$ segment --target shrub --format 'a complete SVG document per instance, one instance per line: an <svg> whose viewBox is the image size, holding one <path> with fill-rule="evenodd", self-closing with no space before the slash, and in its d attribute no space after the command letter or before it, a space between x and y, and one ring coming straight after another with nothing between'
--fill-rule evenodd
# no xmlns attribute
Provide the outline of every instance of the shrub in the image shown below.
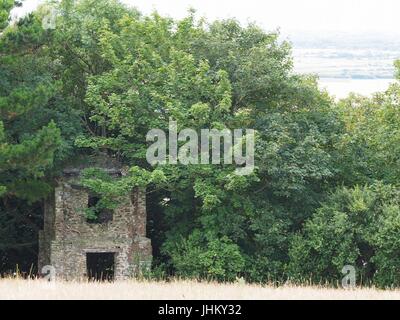
<svg viewBox="0 0 400 320"><path fill-rule="evenodd" d="M198 231L194 231L187 239L183 239L168 253L171 255L172 263L177 275L184 278L193 278L223 281L233 281L238 277L244 266L244 259L241 254L239 247L226 237L218 238L211 235L204 236Z"/></svg>

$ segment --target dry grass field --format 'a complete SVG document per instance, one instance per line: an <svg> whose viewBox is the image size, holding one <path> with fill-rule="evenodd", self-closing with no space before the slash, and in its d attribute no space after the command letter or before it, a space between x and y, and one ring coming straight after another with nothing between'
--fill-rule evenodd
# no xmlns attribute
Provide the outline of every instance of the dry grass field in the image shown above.
<svg viewBox="0 0 400 320"><path fill-rule="evenodd" d="M0 299L5 299L62 300L94 299L107 300L119 299L124 300L150 300L154 299L161 300L204 300L293 300L385 300L400 300L400 291L387 291L372 289L338 290L319 287L303 287L285 286L277 288L242 284L222 284L178 281L172 282L149 282L131 281L111 283L67 283L63 282L49 283L38 280L25 280L5 279L0 281Z"/></svg>

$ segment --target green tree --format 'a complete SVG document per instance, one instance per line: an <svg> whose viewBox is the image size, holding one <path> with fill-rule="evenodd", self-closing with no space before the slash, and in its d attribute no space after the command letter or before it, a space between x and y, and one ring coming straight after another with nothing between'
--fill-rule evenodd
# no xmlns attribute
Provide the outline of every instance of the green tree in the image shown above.
<svg viewBox="0 0 400 320"><path fill-rule="evenodd" d="M13 8L21 5L23 1L9 0L1 0L0 3L0 32L4 30L7 26L9 24L10 12Z"/></svg>
<svg viewBox="0 0 400 320"><path fill-rule="evenodd" d="M341 168L345 182L350 185L356 183L364 184L373 182L375 180L381 180L390 184L397 184L400 178L399 165L399 144L400 116L398 99L400 91L399 83L394 83L386 92L380 93L371 98L353 95L340 102L339 107L340 113L346 128L338 146L340 157L337 159L342 163Z"/></svg>
<svg viewBox="0 0 400 320"><path fill-rule="evenodd" d="M60 143L60 133L52 119L48 119L47 123L36 122L34 126L29 125L33 120L24 122L40 110L42 106L47 104L54 95L55 87L54 81L44 71L46 61L43 57L42 48L44 37L38 27L39 23L37 18L31 16L22 20L15 26L9 27L0 38L0 72L1 78L0 101L0 182L4 193L10 196L15 195L30 198L29 193L25 194L34 184L39 188L37 184L45 174L45 170L52 165L55 153ZM39 191L33 187L32 192ZM31 49L35 49L33 54Z"/></svg>
<svg viewBox="0 0 400 320"><path fill-rule="evenodd" d="M256 26L241 27L235 20L221 21L209 25L203 20L197 22L194 12L180 22L162 17L155 13L147 17L114 1L101 0L94 3L89 1L61 2L62 13L57 22L52 51L61 63L58 73L60 77L63 96L80 115L84 130L74 143L84 152L108 152L130 167L140 167L144 176L146 171L162 170L152 182L157 215L151 223L158 238L159 259L171 270L179 271L176 254L169 249L180 239L190 239L197 230L211 235L215 239L228 238L240 247L248 265L254 266L248 273L248 278L258 281L283 274L287 261L288 233L301 228L302 222L311 215L336 177L335 144L341 131L341 123L332 108L332 102L328 95L319 91L314 78L293 75L289 44L278 43L278 33L266 33ZM190 127L197 130L204 128L253 128L257 130L256 162L258 167L252 175L240 177L233 174L235 167L231 165L209 166L167 166L152 168L145 159L147 147L146 135L149 130L155 128L167 130L170 118L178 121L179 129ZM85 182L98 190L98 175ZM115 186L109 186L110 194L118 189L122 182L116 182Z"/></svg>
<svg viewBox="0 0 400 320"><path fill-rule="evenodd" d="M146 16L113 0L81 1L65 0L55 5L58 13L55 30L43 30L40 23L50 6L44 6L4 31L0 40L0 111L2 121L0 139L0 184L7 188L6 198L19 198L20 210L46 195L58 169L82 155L106 153L116 158L128 168L127 175L116 181L96 169L87 170L81 182L102 197L101 206L113 208L120 194L134 187L148 187L149 226L156 256L155 263L172 275L203 277L221 280L233 280L239 275L256 282L285 280L294 250L289 254L291 236L302 229L304 223L352 169L350 146L343 136L350 117L342 108L335 108L332 99L318 89L316 77L294 75L289 43L280 41L278 32L266 33L254 24L244 27L234 20L219 21L212 23L197 18L193 11L185 19L177 20L163 17L156 13ZM256 129L256 167L252 175L240 176L234 174L236 167L232 165L181 165L151 166L146 159L146 136L149 130L156 128L168 131L169 119L177 120L179 129ZM14 228L7 231L8 238L13 240Z"/></svg>
<svg viewBox="0 0 400 320"><path fill-rule="evenodd" d="M359 283L368 284L373 282L377 285L384 286L399 285L397 258L394 252L399 249L398 242L394 235L398 228L397 220L400 213L400 193L396 187L375 182L372 186L348 188L340 188L334 193L329 198L306 224L302 234L294 236L291 243L290 254L289 274L293 279L301 281L312 281L318 283L329 281L333 283L340 283L342 268L347 265L352 265L357 268Z"/></svg>
<svg viewBox="0 0 400 320"><path fill-rule="evenodd" d="M46 196L51 189L49 173L54 163L55 154L61 149L60 131L55 123L57 119L44 110L55 110L54 105L57 86L48 69L51 65L46 46L49 40L49 35L41 28L41 18L37 15L30 15L7 27L8 15L14 4L14 1L1 1L1 19L0 49L0 204L0 210L1 266L2 270L14 269L17 264L25 270L29 270L36 254L36 240L41 220L41 208L39 200Z"/></svg>

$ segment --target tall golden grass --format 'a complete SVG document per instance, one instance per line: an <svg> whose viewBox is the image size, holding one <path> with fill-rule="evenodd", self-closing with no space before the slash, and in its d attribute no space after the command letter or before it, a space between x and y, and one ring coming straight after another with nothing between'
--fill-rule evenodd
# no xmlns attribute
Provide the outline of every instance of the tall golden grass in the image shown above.
<svg viewBox="0 0 400 320"><path fill-rule="evenodd" d="M44 300L86 300L90 299L103 300L183 300L216 300L220 299L225 300L387 300L400 300L400 290L359 289L349 290L318 287L299 287L288 285L280 287L252 285L238 283L232 284L205 283L190 281L151 282L147 281L129 281L109 283L77 282L61 282L49 283L41 280L2 279L0 283L0 299Z"/></svg>

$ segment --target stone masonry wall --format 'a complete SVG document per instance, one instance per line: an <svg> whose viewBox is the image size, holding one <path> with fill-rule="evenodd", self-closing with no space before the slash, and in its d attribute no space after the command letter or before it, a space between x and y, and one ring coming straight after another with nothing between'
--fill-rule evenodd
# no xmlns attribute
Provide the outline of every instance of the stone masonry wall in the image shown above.
<svg viewBox="0 0 400 320"><path fill-rule="evenodd" d="M87 278L86 253L115 253L115 280L122 280L133 276L145 269L151 264L152 253L151 240L146 238L146 202L144 190L135 190L132 195L127 195L121 202L114 212L112 221L104 224L88 224L83 210L88 207L89 195L88 191L75 186L66 178L55 190L54 194L45 205L44 230L39 236L39 269L48 264L55 268L57 277L67 280L79 280Z"/></svg>

